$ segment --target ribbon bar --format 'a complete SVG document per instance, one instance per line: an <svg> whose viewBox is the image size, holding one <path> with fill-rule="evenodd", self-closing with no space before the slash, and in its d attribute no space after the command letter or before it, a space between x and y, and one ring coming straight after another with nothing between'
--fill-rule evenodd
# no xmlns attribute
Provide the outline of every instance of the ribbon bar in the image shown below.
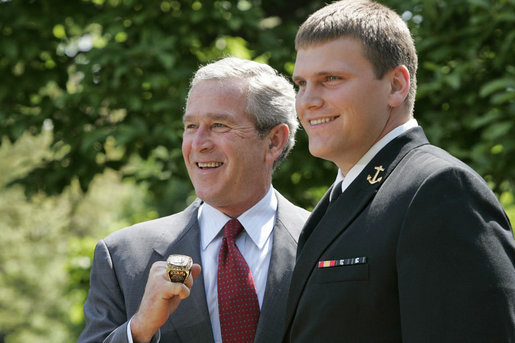
<svg viewBox="0 0 515 343"><path fill-rule="evenodd" d="M348 258L344 259L334 260L319 261L318 264L318 268L324 268L342 266L354 265L359 264L363 264L367 263L367 258L368 257L365 256L361 257Z"/></svg>

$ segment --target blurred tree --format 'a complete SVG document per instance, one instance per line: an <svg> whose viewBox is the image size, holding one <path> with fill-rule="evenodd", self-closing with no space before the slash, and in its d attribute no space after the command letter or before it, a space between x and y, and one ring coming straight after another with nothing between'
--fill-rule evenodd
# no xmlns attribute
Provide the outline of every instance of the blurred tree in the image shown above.
<svg viewBox="0 0 515 343"><path fill-rule="evenodd" d="M29 173L46 159L52 159L50 147L52 137L50 131L44 131L36 137L25 133L13 144L4 137L0 151L0 217L2 237L0 244L0 342L18 343L29 342L51 342L62 343L75 341L83 326L82 306L89 287L89 271L95 242L109 232L139 221L157 217L157 212L147 209L145 199L147 189L130 182L122 182L120 175L112 170L106 170L94 178L87 194L83 193L75 180L58 195L48 196L39 191L27 198L21 185L7 186L11 181Z"/></svg>
<svg viewBox="0 0 515 343"><path fill-rule="evenodd" d="M416 113L432 142L443 147L470 165L489 181L496 194L509 190L513 190L515 177L514 161L515 156L515 65L513 57L515 53L515 0L488 1L484 0L472 1L435 1L406 5L406 2L396 1L404 8L404 17L414 30L420 63L418 75L419 83Z"/></svg>
<svg viewBox="0 0 515 343"><path fill-rule="evenodd" d="M58 194L76 177L84 191L95 175L107 168L119 169L127 176L148 182L160 214L166 214L184 207L186 200L183 195L192 192L181 157L182 111L190 77L199 65L227 54L269 62L284 73L293 60L293 38L296 24L291 18L284 34L280 31L282 20L276 16L265 17L262 7L250 1L149 1L87 0L75 3L64 1L0 1L1 50L6 52L0 59L0 69L5 81L0 88L0 132L15 141L23 131L38 132L43 125L52 128L54 133L53 149L59 153L55 159L47 161L18 182L24 184L28 193L41 190L51 194ZM331 163L322 163L323 168L315 168L314 158L307 156L303 148L300 153L281 168L277 178L278 187L305 206L312 206L327 187L327 172L335 173ZM308 167L289 176L295 165ZM312 181L312 175L318 175L318 183ZM298 140L305 145L306 137ZM298 187L301 181L306 187ZM306 158L313 163L305 164Z"/></svg>
<svg viewBox="0 0 515 343"><path fill-rule="evenodd" d="M288 76L293 70L295 55L293 41L298 25L311 13L326 3L312 0L79 0L0 0L0 161L0 220L3 224L0 245L0 342L72 342L82 327L82 306L88 287L89 269L94 243L108 232L133 223L180 210L195 197L181 157L182 112L190 78L199 65L228 54L268 63ZM432 141L465 161L485 177L514 221L515 139L515 0L383 0L404 17L412 30L419 54L418 91L415 115ZM276 172L274 186L299 205L311 209L334 179L336 169L330 162L318 160L307 153L307 137L302 130L298 133L297 147Z"/></svg>
<svg viewBox="0 0 515 343"><path fill-rule="evenodd" d="M0 217L2 236L0 244L0 342L22 342L26 341L44 342L46 327L53 327L57 342L65 342L68 337L67 309L71 304L70 299L63 297L61 292L66 285L67 280L62 259L66 250L66 242L59 239L64 233L69 221L68 215L69 207L63 197L48 197L36 195L29 200L25 198L22 186L9 187L5 185L14 178L25 175L49 153L45 149L51 142L51 136L46 133L36 138L26 134L22 135L16 145L11 145L7 139L3 139L0 155ZM32 150L40 145L42 149Z"/></svg>
<svg viewBox="0 0 515 343"><path fill-rule="evenodd" d="M447 1L433 0L424 2L412 1L388 0L388 4L401 14L413 32L419 57L418 86L415 114L432 143L442 147L471 166L484 177L497 195L513 223L515 219L515 202L513 198L515 186L515 59L515 0L457 0Z"/></svg>
<svg viewBox="0 0 515 343"><path fill-rule="evenodd" d="M59 153L19 181L29 193L42 190L50 194L59 193L76 177L84 191L95 175L108 168L122 171L124 175L148 183L160 215L173 212L185 206L184 194L193 194L181 158L182 111L190 77L200 64L230 54L267 62L285 74L292 73L294 58L293 39L298 25L314 10L324 5L320 1L254 0L220 0L210 1L188 0L149 0L16 1L4 0L0 2L0 72L4 81L0 87L0 133L15 141L23 132L37 133L42 126L53 127L54 137L52 148ZM420 56L419 85L416 114L432 142L447 149L471 165L489 181L498 195L513 191L515 142L514 136L515 68L513 61L515 30L514 0L490 0L416 1L384 0L401 14L412 28ZM291 199L307 208L313 206L334 177L335 169L331 163L320 162L306 153L307 139L303 131L298 134L298 147L276 174L274 184Z"/></svg>

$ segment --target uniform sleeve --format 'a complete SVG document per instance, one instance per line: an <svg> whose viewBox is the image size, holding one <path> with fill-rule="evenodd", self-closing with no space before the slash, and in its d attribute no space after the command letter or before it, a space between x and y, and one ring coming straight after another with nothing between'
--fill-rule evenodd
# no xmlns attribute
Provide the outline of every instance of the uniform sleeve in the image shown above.
<svg viewBox="0 0 515 343"><path fill-rule="evenodd" d="M398 286L401 311L401 322L403 341L408 342L506 342L515 340L515 246L511 226L507 217L494 195L484 181L474 173L465 169L448 168L432 174L419 186L406 212L397 247Z"/></svg>

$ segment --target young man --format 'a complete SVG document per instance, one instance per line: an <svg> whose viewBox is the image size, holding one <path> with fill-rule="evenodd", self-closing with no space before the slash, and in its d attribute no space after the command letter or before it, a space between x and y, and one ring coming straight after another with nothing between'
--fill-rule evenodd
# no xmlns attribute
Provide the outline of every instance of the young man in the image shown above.
<svg viewBox="0 0 515 343"><path fill-rule="evenodd" d="M309 137L309 151L315 156L334 162L340 169L334 186L322 199L307 222L299 239L296 264L292 277L287 307L285 342L506 342L515 340L515 245L509 220L495 197L483 179L467 166L444 151L430 144L413 116L416 83L417 55L408 27L395 12L377 3L357 0L344 0L329 5L311 15L301 26L296 37L297 55L293 78L298 87L296 105L298 116Z"/></svg>
<svg viewBox="0 0 515 343"><path fill-rule="evenodd" d="M183 156L198 199L182 212L118 231L98 243L92 267L90 292L84 307L87 324L78 342L223 342L270 342L280 336L284 329L284 315L289 281L294 263L298 235L309 213L295 206L274 190L271 184L273 170L283 160L294 145L294 136L298 126L294 103L295 93L292 85L267 65L235 58L227 58L200 68L192 81L184 116ZM184 284L170 282L164 261L171 254L189 255L197 264L192 269L193 279L190 275ZM234 307L246 308L236 313ZM233 237L240 230L244 231Z"/></svg>

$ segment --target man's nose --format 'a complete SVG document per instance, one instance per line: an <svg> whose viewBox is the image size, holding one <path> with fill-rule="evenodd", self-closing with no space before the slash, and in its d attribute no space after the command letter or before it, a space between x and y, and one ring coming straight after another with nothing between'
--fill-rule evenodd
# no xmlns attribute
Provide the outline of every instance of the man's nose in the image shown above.
<svg viewBox="0 0 515 343"><path fill-rule="evenodd" d="M197 151L203 151L209 149L213 146L213 143L211 138L211 134L208 128L204 126L201 126L195 131L192 143L192 148L196 150Z"/></svg>
<svg viewBox="0 0 515 343"><path fill-rule="evenodd" d="M296 101L297 108L305 110L311 109L319 107L323 105L323 99L320 92L319 88L309 84L308 83L302 91L297 94Z"/></svg>

